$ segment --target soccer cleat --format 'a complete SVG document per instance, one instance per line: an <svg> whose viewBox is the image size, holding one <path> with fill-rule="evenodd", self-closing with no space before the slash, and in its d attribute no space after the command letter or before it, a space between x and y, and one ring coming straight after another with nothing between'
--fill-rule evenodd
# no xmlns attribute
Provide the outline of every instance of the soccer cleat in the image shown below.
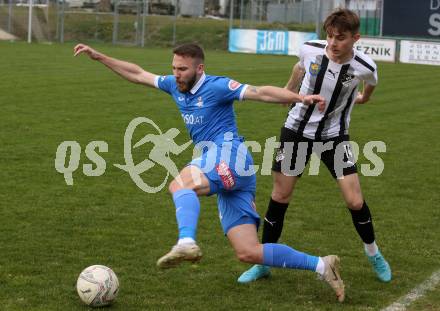
<svg viewBox="0 0 440 311"><path fill-rule="evenodd" d="M199 247L194 243L184 243L186 244L174 245L171 251L162 257L157 261L157 266L161 268L170 268L174 267L178 265L184 261L189 261L194 263L200 261L201 257L202 257L202 253Z"/></svg>
<svg viewBox="0 0 440 311"><path fill-rule="evenodd" d="M266 278L270 276L271 272L270 273L270 269L268 266L256 264L246 271L239 277L237 281L240 283L249 283L257 280L261 278Z"/></svg>
<svg viewBox="0 0 440 311"><path fill-rule="evenodd" d="M391 269L388 263L384 258L380 252L379 250L374 256L370 256L366 254L369 261L372 265L375 272L378 278L383 282L389 282L391 279Z"/></svg>
<svg viewBox="0 0 440 311"><path fill-rule="evenodd" d="M345 298L345 293L344 284L340 276L339 269L340 260L338 256L334 255L330 255L322 258L324 262L325 266L325 271L323 275L322 274L322 279L326 281L332 288L335 292L339 302L343 302Z"/></svg>

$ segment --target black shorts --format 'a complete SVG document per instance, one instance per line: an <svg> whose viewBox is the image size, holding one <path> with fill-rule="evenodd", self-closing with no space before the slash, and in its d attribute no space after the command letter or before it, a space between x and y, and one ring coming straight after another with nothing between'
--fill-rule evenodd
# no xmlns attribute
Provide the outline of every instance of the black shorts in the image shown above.
<svg viewBox="0 0 440 311"><path fill-rule="evenodd" d="M351 150L348 135L340 136L326 140L318 141L306 138L297 134L293 130L283 127L281 130L280 139L281 145L276 151L275 158L273 162L272 170L276 172L280 172L288 176L301 176L306 166L310 159L311 154L315 153L326 166L334 178L345 176L352 174L357 173L356 161Z"/></svg>

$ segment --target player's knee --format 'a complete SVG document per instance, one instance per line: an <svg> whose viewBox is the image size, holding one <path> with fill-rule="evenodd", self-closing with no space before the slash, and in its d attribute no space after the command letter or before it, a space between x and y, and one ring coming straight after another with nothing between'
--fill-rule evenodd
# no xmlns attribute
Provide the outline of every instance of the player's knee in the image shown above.
<svg viewBox="0 0 440 311"><path fill-rule="evenodd" d="M351 198L345 203L347 203L347 207L352 210L358 210L362 209L364 201L362 197L358 198Z"/></svg>
<svg viewBox="0 0 440 311"><path fill-rule="evenodd" d="M289 202L291 198L291 192L281 188L280 189L276 189L274 188L271 196L274 201L281 203L289 203Z"/></svg>
<svg viewBox="0 0 440 311"><path fill-rule="evenodd" d="M274 182L271 196L274 201L282 203L289 203L293 191L293 187L286 187L286 185L282 183L282 181L275 179L275 182Z"/></svg>
<svg viewBox="0 0 440 311"><path fill-rule="evenodd" d="M168 189L171 194L172 194L180 190L184 189L184 184L176 179L173 179L169 185Z"/></svg>
<svg viewBox="0 0 440 311"><path fill-rule="evenodd" d="M175 179L173 179L168 188L169 192L172 193L184 189L194 189L194 183L192 179L187 177L187 176L178 175Z"/></svg>

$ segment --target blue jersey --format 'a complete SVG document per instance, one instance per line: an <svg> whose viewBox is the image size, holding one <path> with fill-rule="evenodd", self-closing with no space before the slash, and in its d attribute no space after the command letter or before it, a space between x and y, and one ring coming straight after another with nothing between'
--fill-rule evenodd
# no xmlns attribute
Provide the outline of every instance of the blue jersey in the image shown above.
<svg viewBox="0 0 440 311"><path fill-rule="evenodd" d="M155 81L155 86L171 95L176 103L181 113L184 122L192 140L196 144L202 141L210 141L214 142L223 140L224 134L228 132L232 132L234 137L238 137L238 133L233 106L233 101L242 99L247 86L239 83L226 77L203 75L188 93L181 93L177 86L175 77L173 75L163 76L158 76Z"/></svg>
<svg viewBox="0 0 440 311"><path fill-rule="evenodd" d="M254 206L256 183L255 171L249 167L254 164L252 158L246 147L242 149L243 144L242 140L238 138L238 134L233 106L234 100L242 100L247 86L225 77L211 76L203 74L199 80L189 92L181 93L178 89L175 77L171 75L165 76L158 76L155 80L155 86L171 95L179 108L184 122L192 140L196 144L203 142L213 142L217 148L204 149L201 156L193 160L188 164L199 167L208 179L210 195L216 193L218 198L218 210L225 235L232 227L243 224L255 224L257 228L260 220ZM226 137L225 133L233 133Z"/></svg>

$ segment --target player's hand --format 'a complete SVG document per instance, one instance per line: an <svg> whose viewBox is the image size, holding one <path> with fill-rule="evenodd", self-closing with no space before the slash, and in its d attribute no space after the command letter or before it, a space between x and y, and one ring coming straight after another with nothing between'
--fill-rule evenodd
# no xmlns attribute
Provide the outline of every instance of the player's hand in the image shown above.
<svg viewBox="0 0 440 311"><path fill-rule="evenodd" d="M363 95L363 93L359 92L358 93L358 94L355 100L355 104L363 104L367 102L368 102L369 99L365 99Z"/></svg>
<svg viewBox="0 0 440 311"><path fill-rule="evenodd" d="M315 104L318 106L318 110L322 113L325 109L325 98L319 95L305 95L303 98L303 103L307 105L310 105Z"/></svg>
<svg viewBox="0 0 440 311"><path fill-rule="evenodd" d="M95 50L88 46L84 44L79 44L74 47L74 56L76 56L82 53L84 53L88 55L91 59L96 60L99 58L100 54Z"/></svg>

